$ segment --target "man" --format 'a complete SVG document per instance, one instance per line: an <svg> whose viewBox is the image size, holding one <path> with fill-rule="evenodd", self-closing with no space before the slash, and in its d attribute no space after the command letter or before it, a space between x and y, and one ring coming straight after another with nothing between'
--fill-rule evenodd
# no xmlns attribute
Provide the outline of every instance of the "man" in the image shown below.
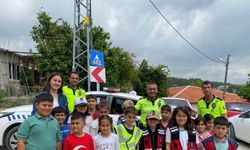
<svg viewBox="0 0 250 150"><path fill-rule="evenodd" d="M147 95L146 97L141 99L136 103L135 107L137 110L141 112L141 116L140 121L142 124L141 128L147 126L146 121L146 116L148 112L154 110L158 112L160 115L161 107L166 104L165 103L162 99L157 97L158 89L157 85L154 83L148 83L146 87L146 91Z"/></svg>
<svg viewBox="0 0 250 150"><path fill-rule="evenodd" d="M204 94L204 97L199 100L197 105L198 111L198 113L200 116L204 116L205 114L209 114L213 115L214 118L223 116L226 117L227 117L227 111L226 109L224 100L221 99L217 97L212 94L213 90L213 84L209 81L204 81L202 84L202 90Z"/></svg>
<svg viewBox="0 0 250 150"><path fill-rule="evenodd" d="M80 88L81 87L78 87L79 78L79 74L76 72L74 71L69 74L69 85L63 87L63 94L67 97L68 107L69 110L71 114L72 113L74 109L74 101L77 97L81 97L85 99L86 99L86 94L85 90Z"/></svg>

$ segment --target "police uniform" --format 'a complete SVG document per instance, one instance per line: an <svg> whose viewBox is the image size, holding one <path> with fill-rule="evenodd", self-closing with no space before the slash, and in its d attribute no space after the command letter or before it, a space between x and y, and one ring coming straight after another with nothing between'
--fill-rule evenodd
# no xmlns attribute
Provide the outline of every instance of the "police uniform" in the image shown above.
<svg viewBox="0 0 250 150"><path fill-rule="evenodd" d="M224 100L221 99L215 96L213 96L213 99L208 103L206 102L205 97L201 98L198 102L197 106L198 110L198 114L203 117L205 114L209 114L213 115L214 118L222 116L227 113L227 110L226 109Z"/></svg>
<svg viewBox="0 0 250 150"><path fill-rule="evenodd" d="M136 103L135 108L139 111L141 112L141 116L140 120L143 126L145 127L147 126L146 123L146 116L149 111L153 110L158 111L156 112L160 114L161 108L164 104L165 106L165 101L160 98L158 98L153 101L146 98L143 98L141 99Z"/></svg>
<svg viewBox="0 0 250 150"><path fill-rule="evenodd" d="M86 99L86 94L85 90L80 88L80 87L75 88L75 89L68 85L66 86L64 86L63 89L63 93L67 98L69 112L72 113L74 109L74 102L77 97L81 97L85 99Z"/></svg>

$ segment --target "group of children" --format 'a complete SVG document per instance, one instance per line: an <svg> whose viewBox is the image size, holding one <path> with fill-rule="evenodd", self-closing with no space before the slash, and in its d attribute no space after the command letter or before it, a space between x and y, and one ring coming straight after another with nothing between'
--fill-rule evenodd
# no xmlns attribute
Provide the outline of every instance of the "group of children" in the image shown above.
<svg viewBox="0 0 250 150"><path fill-rule="evenodd" d="M123 107L123 114L119 117L117 124L109 115L109 105L105 102L100 102L98 105L95 96L89 96L87 100L78 97L75 101L75 109L70 116L66 116L65 110L60 107L53 108L53 98L49 92L44 92L38 96L38 100L36 105L37 113L24 121L19 128L17 136L18 140L18 150L33 149L38 150L51 149L77 150L133 150L137 149L142 150L197 150L201 149L208 150L228 150L226 149L235 150L239 146L236 142L227 136L229 124L227 119L223 117L214 118L208 114L203 117L197 117L194 121L191 117L190 111L185 107L177 107L172 111L170 105L165 105L161 107L161 115L156 111L149 111L146 118L147 126L142 128L138 128L137 112L133 102L129 100L125 100Z"/></svg>

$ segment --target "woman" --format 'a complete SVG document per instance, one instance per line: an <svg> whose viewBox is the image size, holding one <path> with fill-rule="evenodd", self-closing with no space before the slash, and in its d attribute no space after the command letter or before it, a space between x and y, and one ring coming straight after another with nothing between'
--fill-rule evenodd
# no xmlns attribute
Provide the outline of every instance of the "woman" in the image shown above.
<svg viewBox="0 0 250 150"><path fill-rule="evenodd" d="M59 106L65 109L67 116L69 115L68 105L67 101L66 96L62 94L63 80L62 76L58 73L52 73L49 77L47 81L43 90L44 91L49 91L53 97L53 107L55 107ZM35 100L33 104L33 109L31 115L33 115L35 114L37 110L36 105L37 97L39 94L35 97Z"/></svg>

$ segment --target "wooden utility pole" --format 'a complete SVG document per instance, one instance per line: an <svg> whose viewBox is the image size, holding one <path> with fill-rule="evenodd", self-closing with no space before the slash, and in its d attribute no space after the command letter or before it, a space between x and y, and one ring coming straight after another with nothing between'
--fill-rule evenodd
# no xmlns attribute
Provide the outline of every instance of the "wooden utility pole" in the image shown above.
<svg viewBox="0 0 250 150"><path fill-rule="evenodd" d="M224 83L223 96L223 100L225 100L226 91L227 87L227 76L228 72L229 60L230 55L228 55L226 61L225 62L223 61L225 64L226 69L225 70L225 74Z"/></svg>

